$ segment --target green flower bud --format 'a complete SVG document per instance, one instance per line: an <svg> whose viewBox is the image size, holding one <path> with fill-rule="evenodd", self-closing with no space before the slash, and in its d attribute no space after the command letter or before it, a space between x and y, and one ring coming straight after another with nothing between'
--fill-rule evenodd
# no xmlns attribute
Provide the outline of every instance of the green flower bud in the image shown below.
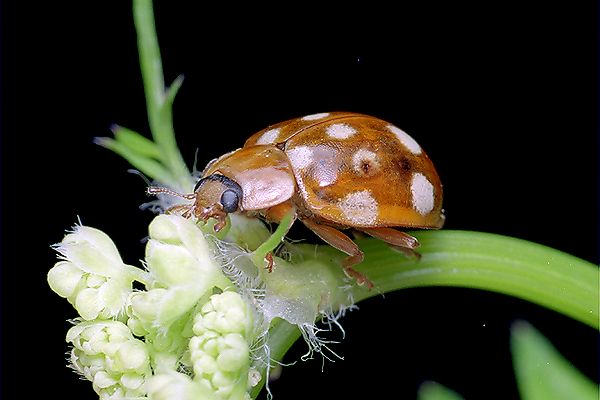
<svg viewBox="0 0 600 400"><path fill-rule="evenodd" d="M138 292L131 295L130 300L130 306L128 310L130 317L134 318L141 322L143 326L151 330L153 326L161 326L166 329L167 327L193 308L203 294L198 292L197 288L193 285L185 286L168 289L157 288L144 292Z"/></svg>
<svg viewBox="0 0 600 400"><path fill-rule="evenodd" d="M190 358L195 375L194 380L201 382L212 387L221 398L243 398L246 394L250 365L250 353L249 344L253 339L253 316L249 307L238 293L230 291L212 295L207 303L202 306L200 312L196 314L192 328L195 336L190 339L189 344Z"/></svg>
<svg viewBox="0 0 600 400"><path fill-rule="evenodd" d="M129 390L141 390L142 386L145 382L144 378L140 375L133 373L126 373L121 376L119 381L120 385L125 388Z"/></svg>
<svg viewBox="0 0 600 400"><path fill-rule="evenodd" d="M99 315L103 308L103 304L101 303L99 294L97 289L89 288L84 288L77 294L74 305L77 310L82 318L86 320L92 320L97 319Z"/></svg>
<svg viewBox="0 0 600 400"><path fill-rule="evenodd" d="M154 321L158 319L158 310L160 305L169 294L167 289L158 288L143 292L139 292L133 293L130 297L130 302L128 312L130 316L142 321Z"/></svg>
<svg viewBox="0 0 600 400"><path fill-rule="evenodd" d="M70 298L77 288L84 273L83 271L72 263L67 261L60 261L48 272L47 278L50 288L60 296L64 298Z"/></svg>
<svg viewBox="0 0 600 400"><path fill-rule="evenodd" d="M230 281L225 277L220 268L212 259L209 247L202 233L192 221L177 215L159 215L151 223L149 229L150 237L146 249L146 262L147 268L153 279L152 288L148 291L135 293L130 296L130 302L127 312L134 320L131 324L138 333L143 329L150 332L153 327L159 326L165 329L192 309L198 301L215 287L223 288L231 285Z"/></svg>
<svg viewBox="0 0 600 400"><path fill-rule="evenodd" d="M215 400L220 399L212 389L211 387L203 383L193 381L189 376L173 371L174 372L155 375L148 381L147 385L148 397L154 400L170 400L174 399L181 400L199 400L197 399Z"/></svg>
<svg viewBox="0 0 600 400"><path fill-rule="evenodd" d="M164 286L169 287L181 285L187 285L198 280L202 273L203 266L199 264L197 259L184 247L180 245L167 244L156 240L150 240L146 248L146 257L147 267L152 273L155 279Z"/></svg>
<svg viewBox="0 0 600 400"><path fill-rule="evenodd" d="M112 399L130 397L140 397L146 394L144 384L151 373L149 352L145 343L133 337L132 333L126 325L118 321L85 321L71 328L67 333L66 340L72 344L71 361L74 368L93 383L94 389L101 399Z"/></svg>
<svg viewBox="0 0 600 400"><path fill-rule="evenodd" d="M240 333L231 333L223 336L222 340L219 341L219 350L217 358L217 362L219 369L223 371L234 372L247 365L249 357L249 350L247 341Z"/></svg>
<svg viewBox="0 0 600 400"><path fill-rule="evenodd" d="M114 319L123 315L126 302L129 294L132 290L132 282L134 278L128 273L133 267L125 266L113 242L106 234L99 230L84 226L77 226L72 233L66 235L61 243L55 246L56 250L67 260L58 262L48 273L47 278L50 287L61 296L67 298L84 320L105 319Z"/></svg>
<svg viewBox="0 0 600 400"><path fill-rule="evenodd" d="M81 269L86 272L108 277L114 275L119 275L123 262L115 245L107 234L97 229L85 226L77 226L72 233L66 235L61 242L56 247L60 254Z"/></svg>
<svg viewBox="0 0 600 400"><path fill-rule="evenodd" d="M197 317L192 328L195 334L201 334L207 330L212 330L221 333L228 333L232 332L245 333L249 331L252 327L252 314L248 306L238 293L232 291L228 291L210 297L209 301L201 308L201 317Z"/></svg>
<svg viewBox="0 0 600 400"><path fill-rule="evenodd" d="M156 217L151 223L149 227L149 232L151 238L167 244L181 245L189 250L192 256L196 258L203 268L221 270L214 262L210 256L210 250L206 241L202 233L192 220L173 214L163 214Z"/></svg>
<svg viewBox="0 0 600 400"><path fill-rule="evenodd" d="M162 287L166 286L195 285L201 296L208 288L216 287L225 288L231 284L224 276L219 266L213 261L208 244L202 233L192 221L177 215L167 215L163 214L156 217L149 226L150 239L146 248L146 256L147 268Z"/></svg>

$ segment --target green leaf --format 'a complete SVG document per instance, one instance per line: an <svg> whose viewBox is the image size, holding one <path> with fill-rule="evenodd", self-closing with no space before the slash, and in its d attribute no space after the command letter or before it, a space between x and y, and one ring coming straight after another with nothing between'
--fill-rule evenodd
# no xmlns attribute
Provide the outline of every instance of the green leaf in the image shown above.
<svg viewBox="0 0 600 400"><path fill-rule="evenodd" d="M148 177L166 185L174 181L174 179L167 169L160 163L150 158L140 155L124 144L116 140L106 137L101 137L99 138L95 138L95 143L111 150L123 157L133 166Z"/></svg>
<svg viewBox="0 0 600 400"><path fill-rule="evenodd" d="M112 125L111 130L115 136L116 141L122 144L138 154L142 156L158 159L160 158L161 153L157 145L152 141L136 132L118 125Z"/></svg>
<svg viewBox="0 0 600 400"><path fill-rule="evenodd" d="M419 389L417 400L461 400L464 398L462 396L440 384L436 382L431 381L427 381L422 384Z"/></svg>
<svg viewBox="0 0 600 400"><path fill-rule="evenodd" d="M514 366L518 385L521 396L524 400L557 400L562 399L595 400L599 398L598 385L591 381L567 361L552 345L546 338L529 324L523 321L519 321L512 325L511 344Z"/></svg>
<svg viewBox="0 0 600 400"><path fill-rule="evenodd" d="M184 79L184 75L179 75L173 82L169 88L167 89L166 96L167 101L170 107L173 103L176 95L178 91L182 85Z"/></svg>

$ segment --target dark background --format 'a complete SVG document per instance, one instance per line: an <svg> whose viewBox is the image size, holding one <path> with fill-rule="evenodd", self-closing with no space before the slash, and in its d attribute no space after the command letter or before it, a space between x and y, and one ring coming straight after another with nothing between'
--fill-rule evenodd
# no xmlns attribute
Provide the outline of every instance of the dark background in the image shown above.
<svg viewBox="0 0 600 400"><path fill-rule="evenodd" d="M198 165L242 145L246 137L274 122L317 112L344 110L367 113L392 122L416 138L435 163L445 187L446 228L493 232L539 242L598 264L598 11L596 2L541 3L533 2L490 2L463 5L420 2L421 6L397 4L397 9L381 8L374 4L336 8L298 3L285 8L243 9L228 3L221 8L192 9L188 5L158 2L156 16L167 82L185 74L185 81L175 102L174 117L179 146L190 166L198 149ZM143 255L143 238L152 215L137 208L146 198L142 179L126 172L128 163L92 142L94 137L111 135L108 129L113 122L148 134L130 2L108 1L99 6L2 2L2 398L57 396L64 399L96 399L89 382L80 380L66 365L64 336L75 311L48 288L44 277L56 258L49 246L60 241L65 231L78 221L103 230L113 237L126 262L135 264ZM320 359L285 368L280 379L271 386L276 399L307 397L325 399L333 396L415 398L418 385L425 380L435 380L471 399L517 397L509 350L509 327L516 319L525 319L541 330L578 368L596 380L598 375L598 334L594 330L551 311L502 295L465 289L425 288L403 291L366 301L342 320L347 337L333 349L346 360L322 365ZM307 348L298 341L286 361L297 359Z"/></svg>

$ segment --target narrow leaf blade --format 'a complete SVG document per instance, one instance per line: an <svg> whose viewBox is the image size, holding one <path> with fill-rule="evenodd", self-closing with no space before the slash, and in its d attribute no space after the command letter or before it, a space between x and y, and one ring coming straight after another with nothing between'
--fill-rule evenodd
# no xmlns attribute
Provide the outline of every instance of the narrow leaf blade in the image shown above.
<svg viewBox="0 0 600 400"><path fill-rule="evenodd" d="M543 335L526 322L520 321L512 325L511 344L515 371L518 385L521 396L524 400L557 400L562 399L597 400L599 396L598 385L592 382L565 359Z"/></svg>
<svg viewBox="0 0 600 400"><path fill-rule="evenodd" d="M138 133L126 128L114 124L111 129L115 136L116 141L127 147L141 156L150 157L150 158L159 159L161 154L159 148L154 142Z"/></svg>
<svg viewBox="0 0 600 400"><path fill-rule="evenodd" d="M123 157L135 168L148 177L166 185L171 182L173 182L173 178L169 171L163 167L160 163L150 158L142 156L116 140L106 137L102 137L98 138L95 138L95 143L111 150Z"/></svg>
<svg viewBox="0 0 600 400"><path fill-rule="evenodd" d="M431 381L427 381L422 384L419 389L417 397L418 400L463 400L463 397L457 393L440 384L436 382Z"/></svg>

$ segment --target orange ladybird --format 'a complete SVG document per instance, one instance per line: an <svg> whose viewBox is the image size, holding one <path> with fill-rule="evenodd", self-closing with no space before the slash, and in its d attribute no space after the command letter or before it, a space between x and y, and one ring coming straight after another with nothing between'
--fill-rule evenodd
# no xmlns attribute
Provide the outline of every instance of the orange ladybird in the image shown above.
<svg viewBox="0 0 600 400"><path fill-rule="evenodd" d="M444 221L442 206L442 185L433 164L418 143L401 129L378 118L361 114L345 112L330 112L310 115L275 124L251 136L241 149L228 153L208 164L195 188L194 195L184 196L195 201L188 207L187 213L205 221L210 218L216 218L215 231L222 229L228 213L239 212L252 216L260 216L270 222L279 223L284 216L292 213L293 217L301 221L324 241L348 255L342 265L346 274L357 279L358 283L372 286L366 277L351 267L363 261L363 251L341 230L350 228L364 232L412 254L419 244L416 238L392 228L441 228Z"/></svg>

